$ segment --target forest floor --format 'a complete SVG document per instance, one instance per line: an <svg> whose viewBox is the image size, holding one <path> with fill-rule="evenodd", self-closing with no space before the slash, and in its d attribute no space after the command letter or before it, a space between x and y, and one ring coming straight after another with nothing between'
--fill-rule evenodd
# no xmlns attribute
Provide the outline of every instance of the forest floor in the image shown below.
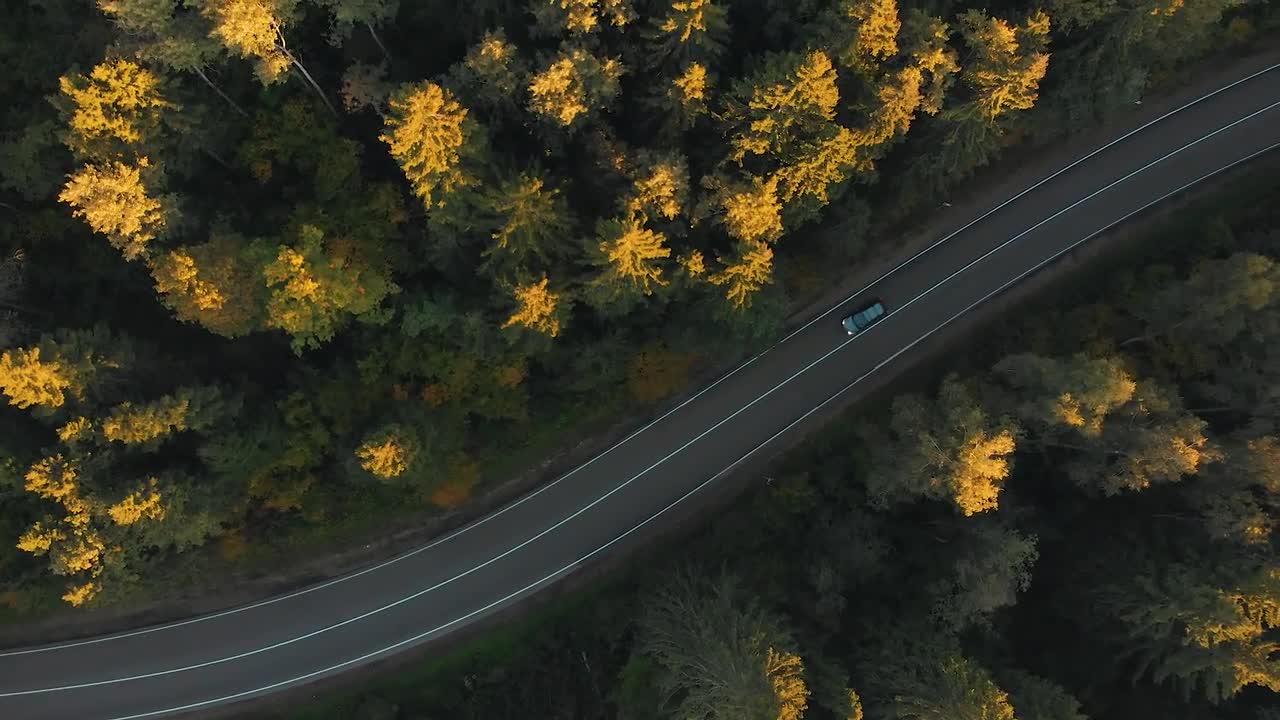
<svg viewBox="0 0 1280 720"><path fill-rule="evenodd" d="M444 514L402 516L381 524L361 536L327 537L324 542L297 544L244 571L155 587L153 599L125 606L112 606L88 610L58 609L41 618L28 617L0 628L0 646L14 646L108 633L229 608L302 587L391 558L491 512L587 460L746 359L745 354L691 377L685 396L669 398L663 405L623 417L610 416L608 430L583 437L588 429L602 426L601 417L571 424L544 446L541 463L534 452L522 453L526 469L496 483L464 506ZM1123 133L1237 79L1280 62L1280 47L1241 57L1228 57L1202 62L1196 81L1144 99L1143 104L1104 124L1044 147L1013 147L949 198L949 205L904 228L883 231L868 241L869 251L838 276L839 280L793 302L787 328L799 326L936 240L957 225L957 219L977 215ZM1079 273L1083 259L1115 249L1117 236L1127 236L1190 201L1185 197L1088 245L976 311L905 358L881 380L881 384L937 352L938 347L1005 313L1011 304L1025 300L1062 273ZM725 483L715 496L655 529L646 538L669 533L711 503L724 504L743 487L742 479ZM744 476L757 472L772 460L766 456L747 464L738 474ZM1221 177L1193 193L1197 197L1253 166ZM844 398L843 408L866 394ZM1254 163L1277 165L1275 156Z"/></svg>

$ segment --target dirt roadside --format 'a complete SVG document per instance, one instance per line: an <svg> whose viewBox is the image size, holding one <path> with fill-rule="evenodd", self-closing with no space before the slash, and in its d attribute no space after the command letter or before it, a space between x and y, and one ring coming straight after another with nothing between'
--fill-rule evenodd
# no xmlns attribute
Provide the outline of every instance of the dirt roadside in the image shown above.
<svg viewBox="0 0 1280 720"><path fill-rule="evenodd" d="M392 558L495 510L596 455L746 359L744 355L695 377L687 394L649 412L622 419L602 433L569 444L538 465L494 487L466 507L448 514L405 519L373 536L348 538L342 546L308 547L303 555L288 559L288 568L258 569L217 578L202 586L186 588L183 594L135 607L59 612L39 620L0 629L0 647L51 642L151 625L246 604L261 598L297 589ZM794 303L787 327L799 326L928 245L967 218L991 208L1059 168L1128 131L1225 84L1280 61L1280 48L1244 57L1205 62L1198 82L1145 102L1114 121L1046 148L1016 148L950 197L951 208L936 213L901 236L902 242L881 244L879 254L861 260L842 283ZM1015 298L1026 298L1051 277L1076 265L1084 254L1100 252L1100 238L970 314L904 357L892 374L886 374L875 383L885 383L985 317L1000 315ZM761 468L786 447L776 447L765 457L752 458L708 496L724 503L744 486L739 477ZM698 501L663 523L663 528L674 531L699 514L710 501ZM843 399L820 414L824 419L871 391L871 387ZM617 562L612 558L596 567L615 567ZM643 535L649 538L664 531L656 528ZM1115 233L1107 235L1107 247L1112 245ZM543 593L550 599L563 591ZM817 427L817 416L805 428ZM580 574L596 576L596 569ZM489 620L472 627L490 626Z"/></svg>

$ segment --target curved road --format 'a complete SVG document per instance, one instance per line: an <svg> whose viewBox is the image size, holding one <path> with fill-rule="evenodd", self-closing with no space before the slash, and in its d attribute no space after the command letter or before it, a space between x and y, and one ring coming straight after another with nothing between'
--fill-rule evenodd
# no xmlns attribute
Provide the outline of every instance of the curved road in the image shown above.
<svg viewBox="0 0 1280 720"><path fill-rule="evenodd" d="M1280 145L1280 70L1271 67L1169 113L1092 152L970 222L590 462L494 514L393 561L286 596L174 624L77 642L0 652L0 719L16 720L138 720L209 708L325 677L436 638L553 583L713 481L856 384L956 318L1100 232L1206 178ZM860 336L848 338L838 323L842 313L871 295L884 299L889 315Z"/></svg>

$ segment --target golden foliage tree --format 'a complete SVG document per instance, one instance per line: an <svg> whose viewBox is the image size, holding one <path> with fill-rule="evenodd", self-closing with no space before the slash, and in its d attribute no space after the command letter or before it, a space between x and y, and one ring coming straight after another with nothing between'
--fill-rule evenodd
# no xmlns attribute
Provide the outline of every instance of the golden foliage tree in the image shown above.
<svg viewBox="0 0 1280 720"><path fill-rule="evenodd" d="M103 557L107 550L106 544L97 530L92 525L92 504L82 496L79 481L79 465L59 454L39 460L33 464L25 476L25 490L41 498L59 505L65 514L60 518L47 517L33 524L19 537L18 548L37 556L49 556L51 571L58 575L77 576L77 584L70 587L63 600L77 606L92 599L100 589L94 579L101 574Z"/></svg>
<svg viewBox="0 0 1280 720"><path fill-rule="evenodd" d="M737 81L733 86L725 116L730 125L731 158L741 164L747 156L786 155L792 146L822 133L834 119L840 98L836 72L829 56L824 51L816 50L812 52L770 56L762 68L750 77Z"/></svg>
<svg viewBox="0 0 1280 720"><path fill-rule="evenodd" d="M773 278L773 249L764 243L755 241L742 241L737 244L735 256L727 261L721 260L723 267L720 272L712 275L708 278L711 283L726 286L726 297L734 308L742 309L750 306L753 296L765 286L771 283Z"/></svg>
<svg viewBox="0 0 1280 720"><path fill-rule="evenodd" d="M78 74L60 77L59 83L62 94L72 102L69 124L69 144L78 156L105 160L117 157L122 146L145 147L156 140L161 128L164 114L176 107L166 99L164 84L159 76L134 62L116 58L95 66L88 77Z"/></svg>
<svg viewBox="0 0 1280 720"><path fill-rule="evenodd" d="M239 337L257 329L262 311L264 286L257 268L244 256L240 239L218 232L209 242L176 249L158 257L151 265L152 276L163 301L181 321L198 323L214 333L231 338Z"/></svg>
<svg viewBox="0 0 1280 720"><path fill-rule="evenodd" d="M960 17L960 31L972 53L962 77L975 93L974 101L982 117L990 122L1011 111L1030 109L1036 102L1040 82L1047 71L1050 56L1044 51L1047 45L1050 26L1049 16L1042 11L1033 12L1022 24L1015 26L1003 19L990 17L980 10L969 10Z"/></svg>
<svg viewBox="0 0 1280 720"><path fill-rule="evenodd" d="M953 376L943 381L935 401L915 395L899 396L893 403L890 424L891 438L875 441L880 453L867 481L869 493L877 502L886 503L923 497L950 501L965 516L996 509L1003 484L1010 474L1019 429L1008 419L990 416L976 398L972 388Z"/></svg>
<svg viewBox="0 0 1280 720"><path fill-rule="evenodd" d="M687 160L677 152L659 154L643 151L637 158L636 166L632 172L632 189L622 204L624 212L641 214L673 221L683 213L689 195L689 173Z"/></svg>
<svg viewBox="0 0 1280 720"><path fill-rule="evenodd" d="M950 28L941 19L929 16L918 9L914 9L907 14L902 33L905 46L913 64L922 71L923 95L921 109L932 116L941 112L943 101L955 78L955 74L959 71L958 54L950 45Z"/></svg>
<svg viewBox="0 0 1280 720"><path fill-rule="evenodd" d="M203 13L213 25L212 36L216 38L231 52L253 61L257 78L265 85L280 82L291 66L295 67L333 114L337 114L331 102L309 72L288 47L283 28L296 19L298 0L201 0Z"/></svg>
<svg viewBox="0 0 1280 720"><path fill-rule="evenodd" d="M215 387L186 387L152 401L138 404L127 401L113 408L100 423L101 434L106 440L129 445L149 445L176 432L206 429L219 419L222 406L220 402L221 394Z"/></svg>
<svg viewBox="0 0 1280 720"><path fill-rule="evenodd" d="M93 230L106 236L111 244L129 261L145 257L150 253L150 243L166 234L172 210L166 197L156 197L151 194L144 179L144 172L149 166L148 158L142 157L133 165L115 161L100 165L86 164L71 175L58 200L72 206L74 216L84 219Z"/></svg>
<svg viewBox="0 0 1280 720"><path fill-rule="evenodd" d="M682 65L692 62L711 62L722 53L729 33L728 11L714 0L670 0L667 9L653 16L648 35L649 62L654 65L668 62Z"/></svg>
<svg viewBox="0 0 1280 720"><path fill-rule="evenodd" d="M281 329L290 335L295 352L317 347L332 338L351 316L360 317L376 314L385 298L400 290L388 277L387 269L363 256L359 247L341 238L327 238L322 230L313 226L302 226L293 245L280 245L275 259L264 267L263 272L269 292L266 306L268 326Z"/></svg>
<svg viewBox="0 0 1280 720"><path fill-rule="evenodd" d="M658 261L668 258L672 254L664 235L645 227L645 218L641 215L633 214L625 218L601 221L597 229L599 240L598 249L608 269L599 282L613 286L620 285L630 292L637 292L646 296L652 294L655 286L662 286L667 283L662 279L663 270Z"/></svg>
<svg viewBox="0 0 1280 720"><path fill-rule="evenodd" d="M356 454L362 468L381 480L392 480L403 476L415 462L418 454L418 448L410 433L401 425L391 425L380 430L369 437L357 448Z"/></svg>
<svg viewBox="0 0 1280 720"><path fill-rule="evenodd" d="M108 507L106 511L107 515L119 526L130 526L142 520L160 520L164 517L165 509L162 503L162 497L158 489L158 484L156 478L149 478L144 484L131 492L118 502Z"/></svg>
<svg viewBox="0 0 1280 720"><path fill-rule="evenodd" d="M897 0L841 0L838 7L842 20L853 24L853 36L837 51L837 58L844 67L857 67L865 63L882 62L889 60L898 53L898 37L901 25Z"/></svg>
<svg viewBox="0 0 1280 720"><path fill-rule="evenodd" d="M529 111L565 128L580 126L596 113L607 108L620 93L620 80L625 68L617 58L600 59L583 48L571 47L560 52L544 69L533 76L529 88Z"/></svg>
<svg viewBox="0 0 1280 720"><path fill-rule="evenodd" d="M537 26L544 34L553 34L560 31L576 34L588 34L597 31L603 23L620 28L624 27L634 20L636 16L629 0L533 0L533 12Z"/></svg>
<svg viewBox="0 0 1280 720"><path fill-rule="evenodd" d="M782 207L778 197L779 176L768 178L752 177L749 185L722 188L720 200L723 210L723 222L730 236L742 242L760 244L773 241L781 237L783 230L781 211Z"/></svg>
<svg viewBox="0 0 1280 720"><path fill-rule="evenodd" d="M468 165L480 154L483 141L479 127L469 119L467 109L461 106L449 91L433 82L402 86L391 98L385 133L379 138L389 146L391 155L400 165L415 192L429 209L443 204L449 194L476 183Z"/></svg>
<svg viewBox="0 0 1280 720"><path fill-rule="evenodd" d="M21 348L5 351L0 357L0 386L12 405L24 409L34 406L57 408L63 405L68 391L73 391L79 385L76 370L59 357L43 357L40 346L27 349Z"/></svg>
<svg viewBox="0 0 1280 720"><path fill-rule="evenodd" d="M706 64L694 61L687 64L670 79L659 81L654 92L645 101L662 121L665 133L673 134L689 129L701 118L709 115L708 102L711 96L714 79Z"/></svg>
<svg viewBox="0 0 1280 720"><path fill-rule="evenodd" d="M564 308L561 301L561 293L552 291L549 287L549 279L544 277L538 281L517 286L513 292L518 307L503 324L503 328L519 325L553 338L560 333Z"/></svg>
<svg viewBox="0 0 1280 720"><path fill-rule="evenodd" d="M56 334L43 336L35 346L7 350L0 354L0 388L9 399L10 404L23 409L38 408L47 412L63 407L69 398L82 401L101 370L119 368L127 361L123 353L110 354L102 345L106 340L96 330L84 331L60 331Z"/></svg>

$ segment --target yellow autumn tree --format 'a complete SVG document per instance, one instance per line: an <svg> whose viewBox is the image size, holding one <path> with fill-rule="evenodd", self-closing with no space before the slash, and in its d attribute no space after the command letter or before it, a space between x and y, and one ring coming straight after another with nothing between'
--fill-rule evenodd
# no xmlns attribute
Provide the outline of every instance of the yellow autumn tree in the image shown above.
<svg viewBox="0 0 1280 720"><path fill-rule="evenodd" d="M689 174L687 160L678 153L657 154L643 151L638 157L635 169L632 173L632 190L622 205L625 212L673 220L680 216L688 200L689 190Z"/></svg>
<svg viewBox="0 0 1280 720"><path fill-rule="evenodd" d="M1021 25L1015 26L1005 19L990 17L978 10L969 10L960 17L961 34L972 51L972 58L964 69L963 78L975 93L974 102L984 118L991 121L1011 111L1030 109L1037 101L1039 84L1047 72L1049 56L1044 50L1047 46L1050 24L1048 15L1042 11L1033 12Z"/></svg>
<svg viewBox="0 0 1280 720"><path fill-rule="evenodd" d="M0 390L8 397L10 404L23 409L38 408L46 413L63 407L68 399L82 400L101 370L119 368L126 360L122 351L112 354L105 352L110 339L96 330L62 331L44 336L34 346L13 348L0 353Z"/></svg>
<svg viewBox="0 0 1280 720"><path fill-rule="evenodd" d="M34 406L57 408L64 404L67 392L72 390L78 385L75 370L61 358L42 356L41 347L21 348L6 351L0 355L0 387L8 398L11 405L24 409Z"/></svg>
<svg viewBox="0 0 1280 720"><path fill-rule="evenodd" d="M51 571L58 575L78 577L78 584L70 587L63 599L76 606L90 601L99 589L93 579L101 574L103 557L107 550L106 544L98 531L92 527L92 503L82 496L79 484L79 465L59 454L36 461L25 475L25 489L39 498L60 505L64 513L61 518L48 517L33 524L20 536L17 548L36 556L49 556Z"/></svg>
<svg viewBox="0 0 1280 720"><path fill-rule="evenodd" d="M290 334L295 352L317 347L333 338L349 319L378 312L384 299L400 290L389 278L389 270L384 264L365 257L358 246L341 238L326 238L324 231L314 226L302 226L292 244L278 246L275 259L262 269L269 293L266 304L266 324Z"/></svg>
<svg viewBox="0 0 1280 720"><path fill-rule="evenodd" d="M765 286L772 282L773 262L773 250L766 243L754 241L740 241L737 246L735 256L726 261L722 259L723 268L720 272L712 275L708 278L711 283L725 286L726 297L733 307L740 309L750 306L753 296Z"/></svg>
<svg viewBox="0 0 1280 720"><path fill-rule="evenodd" d="M897 0L841 0L838 10L844 22L851 24L853 30L852 37L844 43L838 54L841 64L846 67L856 67L867 62L883 62L898 54L898 37L901 25Z"/></svg>
<svg viewBox="0 0 1280 720"><path fill-rule="evenodd" d="M320 98L332 114L337 115L336 109L306 68L289 48L284 35L284 28L298 17L298 0L201 0L201 11L214 27L210 34L232 52L254 63L255 73L262 84L267 85L282 81L291 66L297 69L307 83Z"/></svg>
<svg viewBox="0 0 1280 720"><path fill-rule="evenodd" d="M139 403L127 401L115 406L98 424L102 437L108 441L131 445L147 445L178 432L206 430L220 419L225 408L222 393L214 386L193 386L181 388L151 401Z"/></svg>
<svg viewBox="0 0 1280 720"><path fill-rule="evenodd" d="M607 108L620 92L620 80L625 68L617 58L600 59L583 48L572 47L560 52L544 69L533 76L529 88L529 111L565 128L575 127L585 122L596 113Z"/></svg>
<svg viewBox="0 0 1280 720"><path fill-rule="evenodd" d="M609 284L617 283L626 286L629 290L650 296L655 287L667 284L662 278L663 270L656 262L668 258L671 254L670 248L666 246L666 236L644 227L644 216L633 214L623 219L614 219L601 222L598 228L599 243L598 248L608 268L602 282Z"/></svg>
<svg viewBox="0 0 1280 720"><path fill-rule="evenodd" d="M203 4L204 13L214 25L211 34L233 52L253 60L258 77L265 85L279 81L290 66L290 58L281 46L281 27L286 20L286 13L292 11L294 3L287 0L280 2L273 0L209 0Z"/></svg>
<svg viewBox="0 0 1280 720"><path fill-rule="evenodd" d="M197 323L217 334L231 338L242 336L257 328L261 316L263 286L257 271L243 255L243 241L235 237L218 234L206 243L179 248L159 256L151 265L151 272L162 301L183 321Z"/></svg>
<svg viewBox="0 0 1280 720"><path fill-rule="evenodd" d="M146 482L128 494L121 500L108 507L106 511L107 515L119 526L130 526L142 520L159 520L163 519L165 512L158 486L157 478L148 478Z"/></svg>
<svg viewBox="0 0 1280 720"><path fill-rule="evenodd" d="M774 176L767 180L754 176L747 186L733 186L722 189L720 199L723 210L723 221L730 236L745 243L760 243L771 242L779 238L783 232L781 212L782 208L778 196L779 176Z"/></svg>
<svg viewBox="0 0 1280 720"><path fill-rule="evenodd" d="M129 60L112 59L95 66L88 77L78 74L60 77L59 84L62 94L72 102L69 124L71 148L81 157L110 159L116 156L121 146L143 146L154 139L161 127L163 114L176 108L165 97L163 80L151 71Z"/></svg>
<svg viewBox="0 0 1280 720"><path fill-rule="evenodd" d="M864 146L877 146L905 136L924 101L922 92L923 72L918 66L907 66L888 77L877 90L877 102L867 125L859 130L859 143Z"/></svg>
<svg viewBox="0 0 1280 720"><path fill-rule="evenodd" d="M557 336L561 329L561 318L563 311L561 304L561 294L549 289L549 279L544 276L541 280L517 286L513 292L518 307L503 324L503 329L519 325L553 338Z"/></svg>
<svg viewBox="0 0 1280 720"><path fill-rule="evenodd" d="M708 101L715 80L705 64L695 61L687 64L669 80L661 80L655 85L656 91L644 100L662 121L664 132L674 134L691 128L700 118L709 115Z"/></svg>
<svg viewBox="0 0 1280 720"><path fill-rule="evenodd" d="M729 134L733 160L741 164L748 155L786 155L795 142L803 142L824 132L833 120L840 99L836 72L829 56L824 51L816 50L810 52L771 56L759 71L735 83L730 94L729 105L724 117L731 126Z"/></svg>
<svg viewBox="0 0 1280 720"><path fill-rule="evenodd" d="M1010 420L990 416L977 399L974 388L952 375L941 383L936 400L916 395L898 396L892 405L889 437L876 439L879 454L866 484L875 502L888 503L924 497L950 501L965 516L997 509L1000 492L1012 469L1012 459L1019 430Z"/></svg>
<svg viewBox="0 0 1280 720"><path fill-rule="evenodd" d="M468 117L468 110L461 106L449 91L433 82L402 86L390 99L390 109L386 117L386 128L380 139L389 146L392 157L399 163L415 193L430 208L441 205L448 194L476 183L467 166L469 160L481 152L479 129Z"/></svg>
<svg viewBox="0 0 1280 720"><path fill-rule="evenodd" d="M381 480L392 480L403 476L409 469L417 457L418 449L410 434L403 426L392 425L383 428L367 438L356 450L356 455L362 468Z"/></svg>
<svg viewBox="0 0 1280 720"><path fill-rule="evenodd" d="M801 198L811 198L824 206L828 201L830 188L848 179L852 171L870 169L870 164L860 155L864 140L857 132L842 127L835 126L831 135L813 146L797 159L780 168L774 177L777 184L776 197L784 203L790 203ZM768 211L744 206L739 211L746 217L773 222ZM778 224L769 231L781 233L781 220L779 215Z"/></svg>
<svg viewBox="0 0 1280 720"><path fill-rule="evenodd" d="M943 101L955 78L955 74L959 71L958 54L950 44L950 28L939 18L931 17L916 8L909 13L903 26L903 36L907 51L914 66L920 69L923 75L922 83L923 93L920 109L930 115L936 115L941 111Z"/></svg>
<svg viewBox="0 0 1280 720"><path fill-rule="evenodd" d="M533 12L538 29L545 34L553 34L560 30L573 34L586 34L596 32L603 23L619 28L624 27L634 20L636 16L629 0L533 0Z"/></svg>
<svg viewBox="0 0 1280 720"><path fill-rule="evenodd" d="M59 196L59 200L73 207L73 215L83 219L93 230L106 236L111 245L120 251L128 262L144 257L150 252L150 243L166 234L171 213L165 198L152 196L144 182L143 171L149 167L148 158L142 157L134 164L127 164L117 161L101 164L86 164L72 175Z"/></svg>
<svg viewBox="0 0 1280 720"><path fill-rule="evenodd" d="M774 698L777 704L777 720L801 720L808 705L809 690L804 679L803 661L798 655L769 648L766 655L765 674L773 690Z"/></svg>
<svg viewBox="0 0 1280 720"><path fill-rule="evenodd" d="M722 53L729 33L728 13L725 7L714 0L671 0L666 9L653 16L648 34L649 62L653 65L669 62L676 64L683 64L693 60L706 62L714 59Z"/></svg>

